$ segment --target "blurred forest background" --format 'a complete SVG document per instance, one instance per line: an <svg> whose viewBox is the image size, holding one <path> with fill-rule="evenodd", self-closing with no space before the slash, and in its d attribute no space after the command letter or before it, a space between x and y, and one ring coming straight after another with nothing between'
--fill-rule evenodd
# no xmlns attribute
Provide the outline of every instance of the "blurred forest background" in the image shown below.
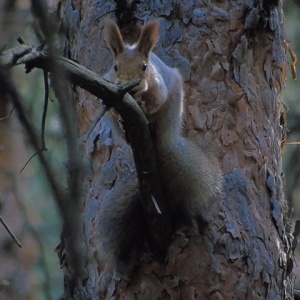
<svg viewBox="0 0 300 300"><path fill-rule="evenodd" d="M54 249L59 242L61 227L60 218L36 157L31 160L24 170L20 172L34 151L28 143L18 122L16 114L12 113L11 117L0 121L0 215L21 242L22 250L15 244L2 225L0 225L0 299L44 299L48 300L57 298L63 292L63 278L58 259ZM30 0L0 0L0 50L4 46L8 48L18 45L16 39L20 35L26 42L39 44L32 26L33 22L30 10ZM41 128L44 92L42 70L34 70L28 75L23 74L25 69L21 66L11 70L11 76L26 104L28 114L35 124L37 128ZM58 176L64 181L65 147L57 112L58 104L54 97L51 93L46 125L46 137L47 157L56 168ZM290 203L292 219L300 219L300 207L299 203L300 191L300 145L286 145L284 155L284 170L286 177L286 194ZM283 95L283 101L288 108L286 115L289 132L287 138L287 142L300 141L300 110L299 99L300 91L299 80L293 81L290 69L287 69L288 77ZM300 58L300 4L299 0L284 1L286 39L290 41L293 50ZM0 118L4 118L10 114L12 108L8 100L2 95L0 82ZM297 264L300 268L300 253L295 262L295 273L299 273L295 286L300 289L300 274ZM291 63L291 57L287 54L288 62ZM300 68L298 63L297 70L300 75Z"/></svg>

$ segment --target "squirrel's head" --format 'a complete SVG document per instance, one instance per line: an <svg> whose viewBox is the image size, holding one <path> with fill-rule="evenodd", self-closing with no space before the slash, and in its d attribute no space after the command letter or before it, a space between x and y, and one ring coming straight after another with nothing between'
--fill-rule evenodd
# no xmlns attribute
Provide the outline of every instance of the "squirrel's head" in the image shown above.
<svg viewBox="0 0 300 300"><path fill-rule="evenodd" d="M114 62L113 71L114 83L126 84L134 80L139 78L143 79L140 85L133 89L134 94L137 95L147 91L148 87L148 82L151 76L150 54L159 39L159 21L157 20L146 23L143 27L139 38L136 44L132 45L128 45L124 43L119 29L117 25L114 21L108 19L105 21L104 32L104 38L107 44L112 51L114 56Z"/></svg>

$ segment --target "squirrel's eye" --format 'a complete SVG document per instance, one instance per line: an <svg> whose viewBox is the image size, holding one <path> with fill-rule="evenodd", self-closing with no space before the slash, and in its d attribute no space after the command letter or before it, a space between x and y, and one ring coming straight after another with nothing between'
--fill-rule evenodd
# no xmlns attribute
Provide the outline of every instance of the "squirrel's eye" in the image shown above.
<svg viewBox="0 0 300 300"><path fill-rule="evenodd" d="M142 67L142 71L145 71L147 67L147 64L145 63L143 63Z"/></svg>
<svg viewBox="0 0 300 300"><path fill-rule="evenodd" d="M118 67L116 63L114 66L114 70L117 72L118 71Z"/></svg>

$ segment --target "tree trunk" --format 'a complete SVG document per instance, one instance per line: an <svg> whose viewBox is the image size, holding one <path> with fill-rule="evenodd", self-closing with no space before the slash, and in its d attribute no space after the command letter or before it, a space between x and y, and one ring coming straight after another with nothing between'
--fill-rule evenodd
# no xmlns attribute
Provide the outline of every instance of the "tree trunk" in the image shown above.
<svg viewBox="0 0 300 300"><path fill-rule="evenodd" d="M84 138L92 122L103 108L99 99L78 88L76 92L76 102L82 146L86 160L90 162L89 185L83 202L84 233L89 251L86 259L87 280L70 288L71 283L65 263L65 299L85 299L78 291L83 290L93 299L287 299L288 293L285 281L288 277L289 247L285 232L285 222L284 215L287 209L283 188L281 145L286 126L282 123L280 94L285 75L286 65L283 36L281 2L244 0L234 1L163 1L163 5L153 1L127 1L127 6L121 1L104 1L92 2L80 1L61 1L59 14L67 28L68 43L65 50L71 58L95 72L105 74L112 65L112 57L102 38L103 20L107 16L117 21L128 41L133 42L138 36L137 26L151 18L160 18L160 41L154 51L166 64L179 69L185 81L186 119L184 134L195 142L206 145L215 156L219 157L224 173L224 193L219 201L211 204L211 220L203 235L191 235L177 234L169 247L165 263L158 263L154 257L144 260L134 273L133 281L125 284L102 272L95 259L97 248L95 241L95 218L102 200L108 191L124 179L135 176L135 169L130 146L114 147L109 126L104 117L94 130L88 141L84 143Z"/></svg>

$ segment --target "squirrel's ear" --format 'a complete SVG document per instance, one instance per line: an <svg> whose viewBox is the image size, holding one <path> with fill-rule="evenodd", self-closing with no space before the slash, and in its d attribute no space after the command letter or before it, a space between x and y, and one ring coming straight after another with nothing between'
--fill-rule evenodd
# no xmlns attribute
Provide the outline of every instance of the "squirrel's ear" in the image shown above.
<svg viewBox="0 0 300 300"><path fill-rule="evenodd" d="M151 51L159 40L159 20L154 20L156 21L152 21L145 24L142 29L141 34L137 43L137 50L141 53L145 55L147 57L149 57Z"/></svg>
<svg viewBox="0 0 300 300"><path fill-rule="evenodd" d="M107 44L113 52L114 56L116 56L122 52L123 52L124 48L124 43L119 29L117 25L114 21L110 19L106 19L104 22L104 39Z"/></svg>

